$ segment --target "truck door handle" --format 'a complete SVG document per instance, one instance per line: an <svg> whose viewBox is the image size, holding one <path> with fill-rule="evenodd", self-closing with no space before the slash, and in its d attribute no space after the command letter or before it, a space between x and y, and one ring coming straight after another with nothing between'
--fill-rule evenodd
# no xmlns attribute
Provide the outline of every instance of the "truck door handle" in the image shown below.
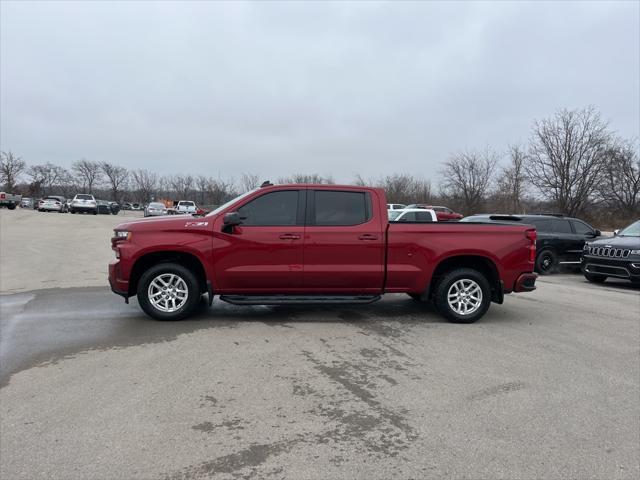
<svg viewBox="0 0 640 480"><path fill-rule="evenodd" d="M363 234L363 235L358 236L359 240L376 240L379 238L375 235L369 234Z"/></svg>
<svg viewBox="0 0 640 480"><path fill-rule="evenodd" d="M280 239L285 240L295 240L300 239L300 235L292 234L283 234L279 236Z"/></svg>

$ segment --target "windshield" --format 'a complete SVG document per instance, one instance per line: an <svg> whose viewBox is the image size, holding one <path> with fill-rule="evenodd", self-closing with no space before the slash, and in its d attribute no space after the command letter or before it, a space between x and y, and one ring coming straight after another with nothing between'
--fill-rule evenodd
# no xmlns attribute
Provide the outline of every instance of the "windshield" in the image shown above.
<svg viewBox="0 0 640 480"><path fill-rule="evenodd" d="M392 221L396 219L402 212L401 210L395 210L393 211L389 211L389 220Z"/></svg>
<svg viewBox="0 0 640 480"><path fill-rule="evenodd" d="M619 236L636 237L640 237L640 221L636 221L636 222L627 227L619 232L618 235Z"/></svg>
<svg viewBox="0 0 640 480"><path fill-rule="evenodd" d="M234 203L248 196L258 190L258 188L251 190L244 193L238 196L218 207L212 211L208 214L205 216L211 216L221 212L222 211Z"/></svg>

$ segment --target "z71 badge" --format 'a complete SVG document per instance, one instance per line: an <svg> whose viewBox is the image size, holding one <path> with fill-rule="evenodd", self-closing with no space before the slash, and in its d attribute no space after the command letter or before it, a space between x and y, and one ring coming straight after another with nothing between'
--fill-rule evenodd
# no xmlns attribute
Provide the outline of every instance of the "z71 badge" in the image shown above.
<svg viewBox="0 0 640 480"><path fill-rule="evenodd" d="M191 222L186 222L185 227L204 227L208 225L208 222L206 221L189 221Z"/></svg>

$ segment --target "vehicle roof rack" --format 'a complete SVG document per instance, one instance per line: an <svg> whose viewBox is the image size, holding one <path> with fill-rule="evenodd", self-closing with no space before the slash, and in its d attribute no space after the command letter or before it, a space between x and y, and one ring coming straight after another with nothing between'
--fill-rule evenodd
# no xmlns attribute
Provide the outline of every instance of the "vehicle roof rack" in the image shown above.
<svg viewBox="0 0 640 480"><path fill-rule="evenodd" d="M264 181L261 185L261 189L262 188L269 186L273 186L273 184L268 180Z"/></svg>
<svg viewBox="0 0 640 480"><path fill-rule="evenodd" d="M565 215L561 213L539 213L538 215L550 216L559 217L564 217Z"/></svg>

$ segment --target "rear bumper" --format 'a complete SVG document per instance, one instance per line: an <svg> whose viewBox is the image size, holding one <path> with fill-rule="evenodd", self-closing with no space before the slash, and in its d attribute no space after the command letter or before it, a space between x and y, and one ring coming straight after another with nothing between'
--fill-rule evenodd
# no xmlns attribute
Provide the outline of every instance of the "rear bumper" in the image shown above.
<svg viewBox="0 0 640 480"><path fill-rule="evenodd" d="M109 263L109 274L108 278L111 289L113 292L128 299L131 295L129 293L129 282L118 278L119 274L119 260L115 260Z"/></svg>
<svg viewBox="0 0 640 480"><path fill-rule="evenodd" d="M524 273L519 276L515 283L513 292L527 292L532 291L536 289L535 283L538 275L534 273Z"/></svg>

